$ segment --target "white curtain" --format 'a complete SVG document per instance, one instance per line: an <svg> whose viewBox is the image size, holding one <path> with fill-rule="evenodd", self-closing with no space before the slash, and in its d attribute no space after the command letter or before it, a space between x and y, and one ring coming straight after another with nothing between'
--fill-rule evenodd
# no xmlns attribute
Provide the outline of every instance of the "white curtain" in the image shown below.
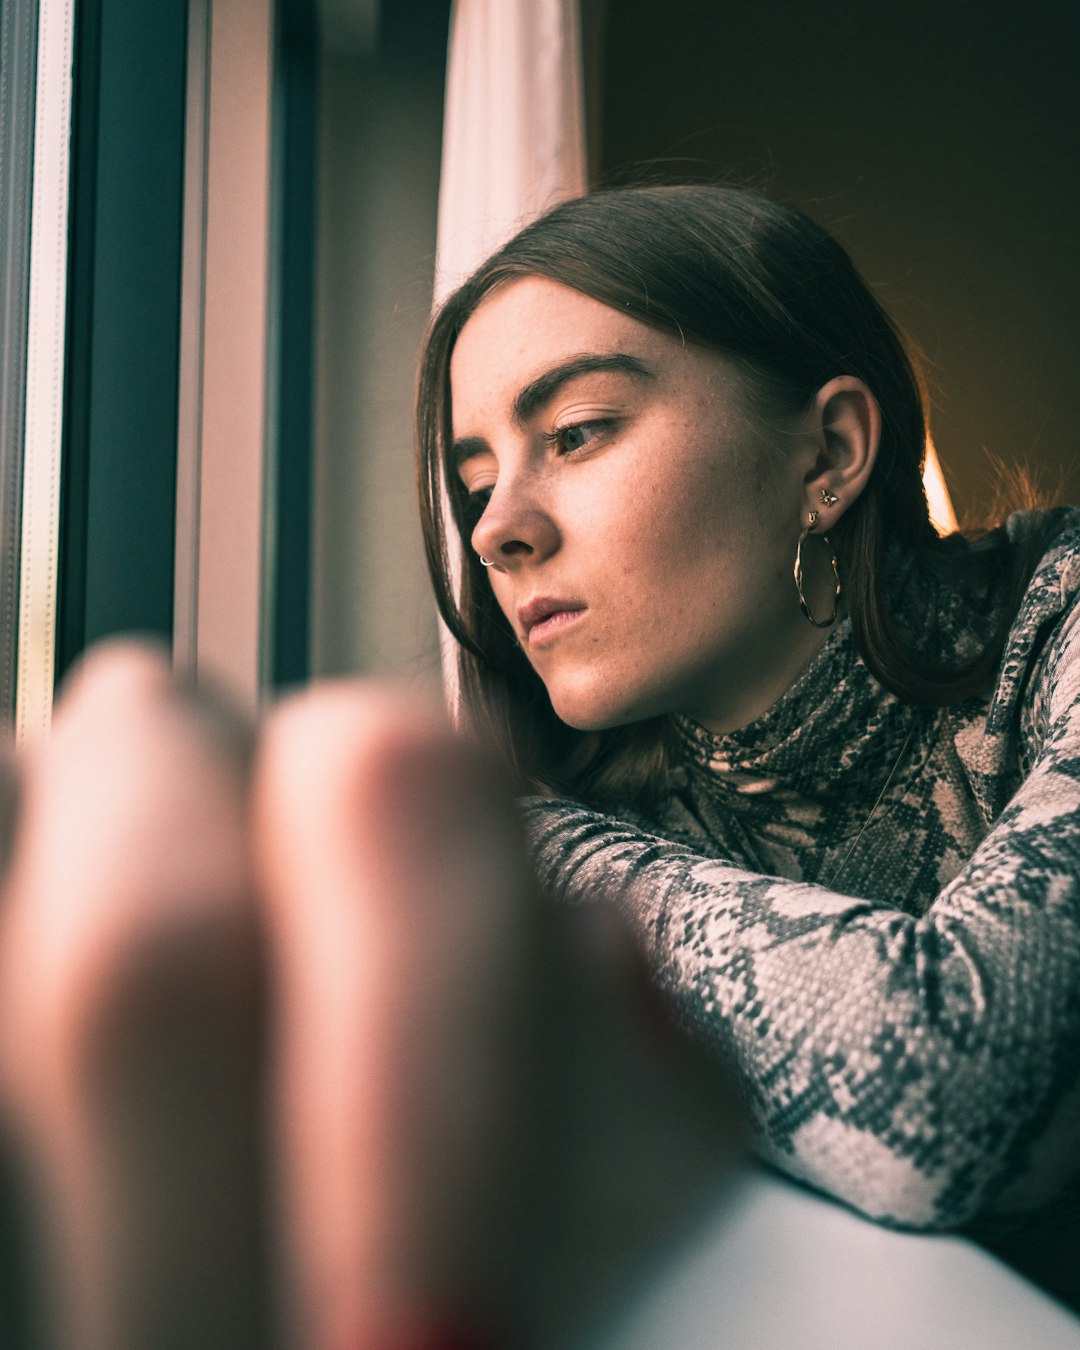
<svg viewBox="0 0 1080 1350"><path fill-rule="evenodd" d="M587 190L579 0L456 0L452 8L439 205L436 292L437 303L470 274L485 257L531 219L559 201Z"/></svg>
<svg viewBox="0 0 1080 1350"><path fill-rule="evenodd" d="M587 190L579 0L454 0L451 19L439 202L435 302L439 305L490 253L548 207ZM457 715L456 645L445 628L440 631L448 706ZM454 531L447 529L455 584L460 575L461 555Z"/></svg>

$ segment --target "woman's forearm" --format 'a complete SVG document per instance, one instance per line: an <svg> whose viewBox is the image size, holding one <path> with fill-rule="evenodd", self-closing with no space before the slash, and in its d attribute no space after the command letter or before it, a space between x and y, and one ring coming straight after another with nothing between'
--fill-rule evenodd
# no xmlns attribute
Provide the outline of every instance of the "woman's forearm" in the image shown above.
<svg viewBox="0 0 1080 1350"><path fill-rule="evenodd" d="M816 886L758 875L573 804L530 799L523 805L541 881L549 891L571 901L606 900L617 905L636 929L658 984L669 994L683 1024L733 1061L751 1101L768 1156L882 1221L933 1227L959 1224L998 1202L1031 1205L1060 1182L1056 1152L1080 1126L1080 785L1080 715L1059 702L1035 769L967 865L922 917Z"/></svg>

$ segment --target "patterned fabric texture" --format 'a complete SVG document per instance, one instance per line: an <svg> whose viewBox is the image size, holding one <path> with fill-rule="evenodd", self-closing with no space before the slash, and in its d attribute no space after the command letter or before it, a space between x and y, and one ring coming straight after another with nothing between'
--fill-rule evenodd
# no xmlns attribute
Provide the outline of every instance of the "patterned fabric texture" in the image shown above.
<svg viewBox="0 0 1080 1350"><path fill-rule="evenodd" d="M992 692L947 708L913 707L882 688L864 666L844 621L789 693L753 725L722 737L679 719L683 759L664 805L648 818L633 810L606 815L571 802L527 797L522 806L542 885L567 902L612 902L631 919L654 974L687 1028L735 1066L767 1159L885 1223L924 1228L956 1227L978 1216L1027 1213L1052 1200L1080 1167L1080 510L1018 515L1008 522L1013 539L1036 528L1052 537L1016 617ZM937 620L943 649L962 654L984 616L938 599Z"/></svg>

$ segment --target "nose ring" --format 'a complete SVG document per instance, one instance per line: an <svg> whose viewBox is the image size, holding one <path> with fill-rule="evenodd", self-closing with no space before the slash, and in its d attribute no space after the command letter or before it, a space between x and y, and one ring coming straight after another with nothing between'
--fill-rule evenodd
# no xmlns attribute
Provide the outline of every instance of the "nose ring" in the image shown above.
<svg viewBox="0 0 1080 1350"><path fill-rule="evenodd" d="M483 567L488 568L494 566L494 562L479 554L479 561Z"/></svg>

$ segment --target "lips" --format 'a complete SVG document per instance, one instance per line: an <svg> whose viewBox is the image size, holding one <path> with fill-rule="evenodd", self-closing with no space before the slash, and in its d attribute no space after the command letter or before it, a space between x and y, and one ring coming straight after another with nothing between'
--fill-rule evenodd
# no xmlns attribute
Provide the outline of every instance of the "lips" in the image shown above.
<svg viewBox="0 0 1080 1350"><path fill-rule="evenodd" d="M553 632L569 623L586 608L583 602L568 599L564 600L544 597L539 597L518 609L518 620L528 641L535 641L548 632Z"/></svg>

